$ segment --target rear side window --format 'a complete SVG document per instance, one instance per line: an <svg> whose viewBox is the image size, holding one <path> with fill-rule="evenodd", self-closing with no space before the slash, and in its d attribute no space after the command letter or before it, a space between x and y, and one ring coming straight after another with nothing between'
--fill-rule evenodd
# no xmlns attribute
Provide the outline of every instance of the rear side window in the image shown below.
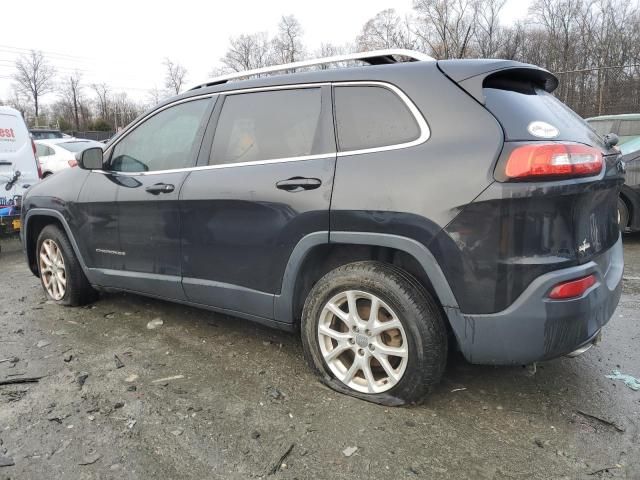
<svg viewBox="0 0 640 480"><path fill-rule="evenodd" d="M321 115L321 90L317 88L308 88L235 94L226 96L216 128L209 164L214 165L219 164L240 163L297 157L315 154L314 147L320 129Z"/></svg>
<svg viewBox="0 0 640 480"><path fill-rule="evenodd" d="M126 172L139 172L176 169L193 165L194 158L191 154L200 124L210 101L209 99L205 99L186 102L170 107L154 115L124 137L114 148L111 161L111 170Z"/></svg>
<svg viewBox="0 0 640 480"><path fill-rule="evenodd" d="M417 139L420 135L420 128L415 118L403 100L390 89L376 86L335 86L334 91L335 114L340 152L353 151L397 145L407 143Z"/></svg>

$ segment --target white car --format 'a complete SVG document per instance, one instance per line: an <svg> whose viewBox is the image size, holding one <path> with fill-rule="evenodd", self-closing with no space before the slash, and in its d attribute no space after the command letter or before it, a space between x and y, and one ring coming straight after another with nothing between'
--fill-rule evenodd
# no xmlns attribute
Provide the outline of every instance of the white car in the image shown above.
<svg viewBox="0 0 640 480"><path fill-rule="evenodd" d="M20 112L10 107L0 106L0 206L1 214L19 204L19 200L28 187L40 181L41 175L36 154L36 149Z"/></svg>
<svg viewBox="0 0 640 480"><path fill-rule="evenodd" d="M66 168L74 167L77 165L76 154L89 148L96 147L104 148L104 144L91 140L72 138L61 138L63 139L40 140L36 140L35 143L42 171L43 178Z"/></svg>

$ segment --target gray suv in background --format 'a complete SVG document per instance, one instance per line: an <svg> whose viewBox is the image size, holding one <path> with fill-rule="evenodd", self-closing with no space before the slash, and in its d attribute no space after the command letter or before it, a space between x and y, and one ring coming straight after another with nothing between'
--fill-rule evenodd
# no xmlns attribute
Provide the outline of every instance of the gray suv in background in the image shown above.
<svg viewBox="0 0 640 480"><path fill-rule="evenodd" d="M486 364L524 364L587 351L611 316L620 298L623 260L615 206L624 177L619 154L551 93L559 83L552 74L535 66L503 60L435 60L413 51L378 51L302 62L217 78L166 101L140 117L102 149L84 150L77 168L65 170L32 188L23 200L23 241L28 263L51 299L63 305L80 305L95 299L96 290L123 290L235 315L274 327L300 331L307 361L322 381L338 391L381 404L396 405L419 401L442 378L449 348L458 348L470 362ZM270 76L264 74L348 61L364 65Z"/></svg>

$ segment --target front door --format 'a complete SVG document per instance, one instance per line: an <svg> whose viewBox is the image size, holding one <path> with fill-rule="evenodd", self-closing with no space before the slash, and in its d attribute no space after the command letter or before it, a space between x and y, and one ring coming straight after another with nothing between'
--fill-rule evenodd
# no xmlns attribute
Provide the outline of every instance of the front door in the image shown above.
<svg viewBox="0 0 640 480"><path fill-rule="evenodd" d="M195 165L208 113L212 104L212 98L204 98L180 103L160 110L151 116L115 144L107 155L107 175L117 186L116 200L117 208L119 247L117 251L111 252L113 269L103 273L117 278L117 284L120 288L172 299L183 299L184 295L181 287L180 240L181 221L178 201L179 193L189 168Z"/></svg>
<svg viewBox="0 0 640 480"><path fill-rule="evenodd" d="M184 291L190 301L267 319L273 318L273 297L280 292L285 267L295 246L302 237L313 232L328 232L330 202L336 158L329 86L304 88L285 88L278 90L228 93L217 107L207 133L199 162L201 169L191 172L185 182L180 196L183 222L182 259Z"/></svg>

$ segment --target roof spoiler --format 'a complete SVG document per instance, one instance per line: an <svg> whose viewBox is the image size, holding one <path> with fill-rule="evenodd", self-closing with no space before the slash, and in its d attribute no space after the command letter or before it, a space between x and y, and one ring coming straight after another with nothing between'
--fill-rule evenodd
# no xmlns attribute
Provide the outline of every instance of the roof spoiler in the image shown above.
<svg viewBox="0 0 640 480"><path fill-rule="evenodd" d="M537 66L509 60L447 60L438 62L439 69L479 102L484 105L485 101L483 88L487 87L509 89L517 89L517 84L531 84L550 93L556 89L559 83L558 78L550 72Z"/></svg>

